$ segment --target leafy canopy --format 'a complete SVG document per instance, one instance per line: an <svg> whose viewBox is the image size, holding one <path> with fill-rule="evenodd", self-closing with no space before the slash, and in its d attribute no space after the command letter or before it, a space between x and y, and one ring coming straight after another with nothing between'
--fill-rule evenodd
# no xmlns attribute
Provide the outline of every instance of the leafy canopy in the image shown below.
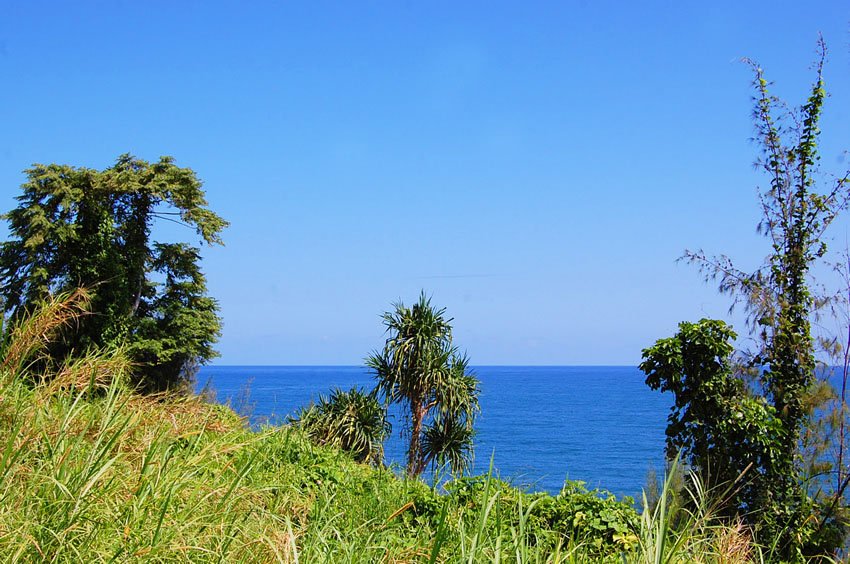
<svg viewBox="0 0 850 564"><path fill-rule="evenodd" d="M126 154L104 171L56 164L37 164L27 170L18 206L2 217L8 221L11 238L0 246L0 289L5 315L20 318L51 294L85 286L92 291L91 314L64 332L62 339L51 348L50 356L56 363L69 356L80 355L92 347L124 345L138 366L137 383L150 391L185 385L190 379L196 366L216 356L213 346L221 330L217 303L207 295L206 281L199 267L199 249L181 242L159 242L151 240L151 230L157 220L175 222L193 229L204 244L222 244L220 233L228 223L209 209L200 182L193 170L176 166L169 156L151 164Z"/></svg>
<svg viewBox="0 0 850 564"><path fill-rule="evenodd" d="M667 457L673 461L680 452L710 491L731 490L721 509L728 516L746 513L758 507L764 486L760 472L780 450L781 423L773 407L763 398L750 395L743 380L734 374L732 360L734 331L722 321L703 319L696 323L681 322L676 336L658 340L654 346L644 350L640 369L647 374L646 382L652 389L673 393L675 400L668 417L667 438Z"/></svg>

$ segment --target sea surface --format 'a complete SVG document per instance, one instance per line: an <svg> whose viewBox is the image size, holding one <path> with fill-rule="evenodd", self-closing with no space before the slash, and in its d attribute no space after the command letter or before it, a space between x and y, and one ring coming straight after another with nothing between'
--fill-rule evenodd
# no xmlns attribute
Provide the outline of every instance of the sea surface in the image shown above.
<svg viewBox="0 0 850 564"><path fill-rule="evenodd" d="M644 383L645 376L636 368L617 366L562 366L558 367L480 366L472 369L480 381L480 413L476 421L474 473L487 473L492 460L494 473L518 486L556 494L562 487L565 479L585 481L588 488L602 488L620 496L629 495L639 500L650 468L663 473L666 418L672 401L671 395L650 390ZM286 423L286 417L335 387L346 389L356 385L371 390L375 382L366 368L354 366L211 366L202 368L198 378L199 389L206 387L215 391L217 401L227 403L248 417L253 425ZM405 441L400 436L403 426L398 410L391 410L393 432L385 447L386 464L404 464Z"/></svg>

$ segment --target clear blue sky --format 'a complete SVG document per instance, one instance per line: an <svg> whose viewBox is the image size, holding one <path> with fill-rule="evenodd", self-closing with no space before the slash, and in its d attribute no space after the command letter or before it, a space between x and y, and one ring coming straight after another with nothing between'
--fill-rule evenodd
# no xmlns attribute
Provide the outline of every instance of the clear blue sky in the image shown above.
<svg viewBox="0 0 850 564"><path fill-rule="evenodd" d="M780 95L798 104L807 94L818 31L830 47L822 156L825 169L838 172L850 135L850 2L829 2L243 2L0 1L0 209L11 209L26 166L39 161L105 168L124 151L151 160L167 153L201 175L212 207L231 222L224 247L204 251L211 293L220 300L225 325L219 364L355 364L384 341L379 315L398 298L410 303L423 288L455 318L455 339L475 364L634 364L642 348L674 331L678 321L725 315L728 304L689 266L674 262L686 247L728 253L747 269L767 253L766 242L754 233L758 214L754 188L763 179L753 171L750 70L739 61L745 55L762 62ZM848 231L842 224L833 233L843 247Z"/></svg>

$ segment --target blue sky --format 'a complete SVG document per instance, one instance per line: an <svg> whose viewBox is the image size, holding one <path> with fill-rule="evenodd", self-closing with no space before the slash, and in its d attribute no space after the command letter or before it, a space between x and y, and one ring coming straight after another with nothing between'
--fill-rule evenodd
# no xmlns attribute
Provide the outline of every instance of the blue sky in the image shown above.
<svg viewBox="0 0 850 564"><path fill-rule="evenodd" d="M423 288L454 318L455 340L476 364L634 364L642 348L675 331L678 321L725 316L728 305L690 266L674 262L686 247L728 253L745 269L756 265L769 249L754 229L758 216L755 188L763 179L753 169L750 69L739 60L746 55L762 63L778 94L796 104L807 96L818 31L831 49L826 75L830 98L823 117L823 169L839 172L850 141L850 6L847 2L417 2L1 2L0 7L0 209L11 209L26 166L39 161L105 168L124 151L149 160L168 154L203 178L211 206L231 222L223 247L203 251L211 293L220 300L224 322L220 364L355 364L384 341L379 315L399 299L410 303ZM848 230L842 223L833 230L834 246L844 247Z"/></svg>

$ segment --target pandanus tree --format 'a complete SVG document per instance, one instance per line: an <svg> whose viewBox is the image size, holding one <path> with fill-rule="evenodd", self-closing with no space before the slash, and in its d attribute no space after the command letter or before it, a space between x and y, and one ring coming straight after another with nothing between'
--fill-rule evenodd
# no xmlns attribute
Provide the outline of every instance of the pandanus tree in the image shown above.
<svg viewBox="0 0 850 564"><path fill-rule="evenodd" d="M468 359L452 345L451 319L445 318L445 309L438 309L432 306L424 291L412 308L400 303L394 304L394 311L383 314L383 321L388 335L383 350L372 354L365 362L374 372L377 383L376 390L387 403L400 403L408 413L406 432L410 435L407 453L407 474L412 477L420 475L429 464L449 464L453 471L462 472L468 469L472 456L473 422L478 409L478 380L469 372Z"/></svg>
<svg viewBox="0 0 850 564"><path fill-rule="evenodd" d="M300 410L290 422L302 429L313 442L335 446L350 453L358 462L366 462L376 465L381 464L383 457L383 441L390 432L390 425L387 419L386 410L373 393L367 393L359 388L355 387L349 390L334 389L328 397L321 395L318 401Z"/></svg>

